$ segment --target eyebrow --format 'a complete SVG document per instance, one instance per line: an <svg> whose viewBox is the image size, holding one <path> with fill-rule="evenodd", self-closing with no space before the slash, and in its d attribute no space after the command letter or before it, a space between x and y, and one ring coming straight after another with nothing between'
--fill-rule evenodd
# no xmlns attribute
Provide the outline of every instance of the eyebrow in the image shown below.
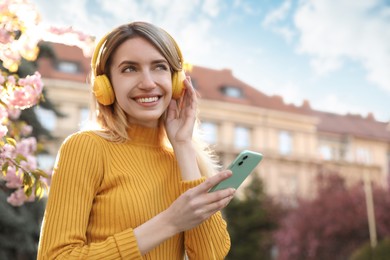
<svg viewBox="0 0 390 260"><path fill-rule="evenodd" d="M129 60L125 60L121 62L120 62L118 66L118 68L124 65L137 65L140 63L133 61ZM164 63L169 66L169 63L164 59L156 59L158 60L153 60L151 63L152 65L162 63Z"/></svg>

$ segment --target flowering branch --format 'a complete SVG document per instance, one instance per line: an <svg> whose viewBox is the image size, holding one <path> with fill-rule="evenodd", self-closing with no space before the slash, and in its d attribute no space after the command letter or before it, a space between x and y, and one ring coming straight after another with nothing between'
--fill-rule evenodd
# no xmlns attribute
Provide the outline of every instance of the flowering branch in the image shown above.
<svg viewBox="0 0 390 260"><path fill-rule="evenodd" d="M38 197L42 197L47 186L46 182L42 179L48 178L48 174L38 168L37 160L35 155L37 151L37 140L33 137L28 137L31 133L32 127L23 122L16 123L21 110L35 106L42 98L43 83L41 79L41 75L37 72L24 78L20 78L17 74L22 58L29 61L35 61L39 52L38 44L41 40L59 42L80 47L86 56L91 55L95 38L75 30L71 27L63 28L50 27L46 29L39 24L40 18L35 6L27 0L3 0L0 4L0 129L0 161L1 167L0 182L5 182L5 186L15 190L8 198L8 202L15 206L20 206L26 201L31 201Z"/></svg>

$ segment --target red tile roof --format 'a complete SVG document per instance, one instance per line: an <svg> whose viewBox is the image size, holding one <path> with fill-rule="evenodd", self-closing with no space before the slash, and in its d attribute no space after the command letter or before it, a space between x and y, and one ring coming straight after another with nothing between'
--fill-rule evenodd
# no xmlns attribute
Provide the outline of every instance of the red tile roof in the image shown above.
<svg viewBox="0 0 390 260"><path fill-rule="evenodd" d="M350 114L346 115L341 115L313 110L312 114L319 118L318 131L332 133L343 135L349 135L364 138L370 139L374 139L380 141L390 142L390 123L381 122L374 119L372 115L370 115L367 117L363 117L359 115L354 115Z"/></svg>
<svg viewBox="0 0 390 260"><path fill-rule="evenodd" d="M232 71L227 69L219 70L215 70L197 66L193 66L191 72L186 73L191 76L191 78L194 83L195 87L198 91L203 99L208 99L247 105L255 106L270 109L288 112L304 114L308 113L307 109L290 104L286 104L281 96L269 96L238 79L233 76ZM243 97L239 98L230 97L224 94L221 90L222 87L227 87L229 86L239 88L243 93Z"/></svg>

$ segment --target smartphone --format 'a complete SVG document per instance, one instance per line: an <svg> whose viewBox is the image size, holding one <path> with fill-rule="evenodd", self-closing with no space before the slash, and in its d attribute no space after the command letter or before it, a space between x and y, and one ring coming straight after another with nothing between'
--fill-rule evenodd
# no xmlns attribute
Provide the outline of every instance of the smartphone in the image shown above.
<svg viewBox="0 0 390 260"><path fill-rule="evenodd" d="M222 181L209 190L211 192L223 189L229 188L233 188L238 189L238 188L250 174L260 162L263 158L263 154L248 150L244 150L239 154L233 162L226 168L232 171L232 176Z"/></svg>

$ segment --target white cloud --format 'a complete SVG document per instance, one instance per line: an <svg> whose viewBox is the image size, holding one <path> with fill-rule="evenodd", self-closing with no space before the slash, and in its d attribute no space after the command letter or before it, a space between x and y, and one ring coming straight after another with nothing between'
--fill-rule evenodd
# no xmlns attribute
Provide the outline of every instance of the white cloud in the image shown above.
<svg viewBox="0 0 390 260"><path fill-rule="evenodd" d="M257 7L256 8L256 9L251 6L250 3L242 0L234 0L233 5L233 7L237 9L241 9L245 14L250 15L254 15L258 13L259 11Z"/></svg>
<svg viewBox="0 0 390 260"><path fill-rule="evenodd" d="M328 73L329 71L333 71L338 69L342 67L342 60L336 57L327 58L329 57L325 57L323 58L313 58L310 63L310 64L315 70L319 75L324 75Z"/></svg>
<svg viewBox="0 0 390 260"><path fill-rule="evenodd" d="M288 15L291 10L292 4L292 0L285 0L279 7L273 10L267 14L263 20L262 25L265 28L269 29L275 33L278 34L284 38L287 42L291 42L292 39L294 35L294 31L286 25L282 25L283 22L287 20Z"/></svg>
<svg viewBox="0 0 390 260"><path fill-rule="evenodd" d="M94 35L102 36L109 26L106 22L104 18L98 16L87 7L87 0L68 0L64 1L34 1L42 17L42 24L47 27L52 26L63 27L67 27L71 26L76 30L82 31L87 34Z"/></svg>
<svg viewBox="0 0 390 260"><path fill-rule="evenodd" d="M277 8L267 14L263 21L263 26L268 27L274 25L279 22L285 20L291 8L291 0L285 0L280 7Z"/></svg>
<svg viewBox="0 0 390 260"><path fill-rule="evenodd" d="M285 102L285 103L290 104L299 105L297 106L302 105L303 97L305 96L300 87L295 83L291 81L288 81L278 89L277 88L277 93L281 93L283 94L283 98Z"/></svg>
<svg viewBox="0 0 390 260"><path fill-rule="evenodd" d="M347 60L361 63L367 72L367 79L381 87L390 91L390 44L390 7L385 7L382 0L363 0L359 1L341 0L308 0L302 2L297 11L295 17L295 24L300 33L300 40L298 48L299 52L308 54L312 56L312 64L314 69L321 74L329 73L342 67L343 61Z"/></svg>
<svg viewBox="0 0 390 260"><path fill-rule="evenodd" d="M278 34L283 37L286 42L290 43L295 35L295 32L293 30L286 26L281 26L277 27L274 27L273 30L276 34Z"/></svg>
<svg viewBox="0 0 390 260"><path fill-rule="evenodd" d="M220 7L222 3L221 1L217 0L204 0L202 8L203 12L207 14L212 17L216 17L220 12Z"/></svg>
<svg viewBox="0 0 390 260"><path fill-rule="evenodd" d="M92 1L82 0L59 0L55 1L36 1L43 18L43 22L47 24L61 26L72 26L76 29L79 29L88 34L96 36L99 38L116 26L133 21L140 20L154 23L168 31L178 42L183 49L185 56L192 60L196 60L196 57L203 57L212 56L211 53L220 43L218 39L210 33L212 22L220 12L224 2L221 0L196 0L192 1L172 0L152 0L148 1L130 0L117 0L114 5L111 0L96 0Z"/></svg>
<svg viewBox="0 0 390 260"><path fill-rule="evenodd" d="M292 81L289 81L285 82L276 84L271 82L267 83L272 85L267 85L267 89L268 87L270 89L267 94L272 95L281 95L281 93L285 104L293 104L297 106L298 106L302 105L304 94L302 91L302 88Z"/></svg>

